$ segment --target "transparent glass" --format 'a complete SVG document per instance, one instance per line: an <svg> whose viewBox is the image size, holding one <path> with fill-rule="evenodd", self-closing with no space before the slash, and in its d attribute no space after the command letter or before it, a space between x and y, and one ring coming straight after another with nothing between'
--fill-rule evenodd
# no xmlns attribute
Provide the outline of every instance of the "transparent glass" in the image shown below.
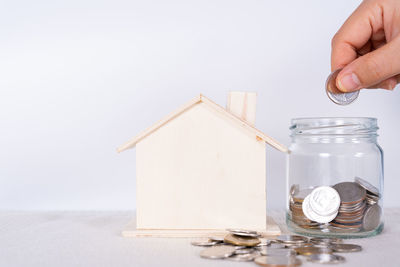
<svg viewBox="0 0 400 267"><path fill-rule="evenodd" d="M311 236L351 238L372 236L381 232L383 228L383 152L377 141L377 120L373 118L299 118L292 120L291 133L292 142L289 148L290 152L287 159L287 208L286 219L289 229L297 233ZM337 189L340 195L339 206L336 217L328 222L322 222L321 218L328 218L323 216L318 217L309 215L311 211L303 206L310 207L310 201L303 205L305 197L309 195L316 187L327 186ZM348 196L351 200L345 200ZM306 208L307 217L304 212Z"/></svg>

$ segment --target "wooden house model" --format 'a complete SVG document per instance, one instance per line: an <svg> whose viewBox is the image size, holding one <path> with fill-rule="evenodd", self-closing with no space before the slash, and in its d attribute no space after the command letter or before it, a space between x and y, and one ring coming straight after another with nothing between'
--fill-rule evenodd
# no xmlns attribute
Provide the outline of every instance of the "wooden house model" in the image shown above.
<svg viewBox="0 0 400 267"><path fill-rule="evenodd" d="M245 92L231 92L228 97L227 109L223 108L202 95L196 97L123 145L118 148L119 152L136 147L137 210L135 219L123 232L123 236L200 236L204 234L216 234L224 232L226 228L236 228L253 229L269 234L279 234L279 229L272 225L267 226L266 201L266 143L283 152L287 152L287 148L255 128L256 94Z"/></svg>

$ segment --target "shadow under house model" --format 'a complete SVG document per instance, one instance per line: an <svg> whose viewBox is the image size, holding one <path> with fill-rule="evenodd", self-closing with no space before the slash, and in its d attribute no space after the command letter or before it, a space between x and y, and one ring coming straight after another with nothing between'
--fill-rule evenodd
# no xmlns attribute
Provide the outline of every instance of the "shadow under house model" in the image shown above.
<svg viewBox="0 0 400 267"><path fill-rule="evenodd" d="M227 109L223 108L201 94L119 148L117 152L136 147L137 208L136 219L121 233L125 236L206 236L210 234L223 234L226 228L240 228L257 230L265 234L279 234L280 230L274 222L267 219L266 200L266 143L283 152L288 152L287 148L255 128L256 93L240 92L231 92L228 97Z"/></svg>

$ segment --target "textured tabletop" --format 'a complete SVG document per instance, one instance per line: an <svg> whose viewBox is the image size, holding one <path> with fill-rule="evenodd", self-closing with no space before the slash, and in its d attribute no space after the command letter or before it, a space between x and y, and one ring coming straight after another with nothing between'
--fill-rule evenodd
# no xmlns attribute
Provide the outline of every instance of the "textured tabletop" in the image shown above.
<svg viewBox="0 0 400 267"><path fill-rule="evenodd" d="M20 266L28 267L33 266L55 266L60 267L83 266L87 267L118 266L210 266L258 266L253 263L240 263L228 261L203 259L198 256L201 248L190 245L190 239L178 238L124 238L120 236L120 230L129 222L134 212L90 212L86 211L72 212L8 212L2 211L0 215L0 265L9 267ZM348 240L347 243L360 244L363 248L363 252L342 254L346 259L346 263L335 266L357 266L361 267L374 266L400 266L400 209L385 209L385 228L381 235L372 238ZM273 211L269 212L282 227L285 233L284 211ZM327 266L307 262L302 258L304 266Z"/></svg>

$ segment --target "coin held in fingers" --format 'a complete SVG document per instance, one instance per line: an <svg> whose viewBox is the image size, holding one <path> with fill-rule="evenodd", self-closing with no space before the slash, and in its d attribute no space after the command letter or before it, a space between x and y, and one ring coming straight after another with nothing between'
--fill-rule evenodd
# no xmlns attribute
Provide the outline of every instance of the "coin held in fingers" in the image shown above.
<svg viewBox="0 0 400 267"><path fill-rule="evenodd" d="M350 104L357 99L359 94L359 90L353 92L345 93L344 93L337 88L336 83L336 79L339 73L342 69L337 69L329 75L326 81L325 87L328 98L336 104L341 105L346 105Z"/></svg>

